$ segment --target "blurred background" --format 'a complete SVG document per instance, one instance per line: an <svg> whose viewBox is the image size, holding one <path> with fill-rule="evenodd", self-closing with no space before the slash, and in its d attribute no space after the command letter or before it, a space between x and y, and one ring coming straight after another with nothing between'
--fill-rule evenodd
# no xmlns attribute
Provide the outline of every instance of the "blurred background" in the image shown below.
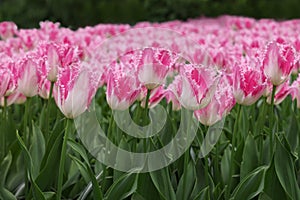
<svg viewBox="0 0 300 200"><path fill-rule="evenodd" d="M139 21L162 21L178 19L183 20L190 18L195 18L201 16L207 16L211 17L226 14L248 16L258 18L268 18L283 19L300 18L300 0L234 0L0 0L0 21L8 20L13 21L20 27L25 28L39 27L39 21L48 20L61 22L62 25L73 29L88 25L94 25L100 23L124 23L133 24Z"/></svg>

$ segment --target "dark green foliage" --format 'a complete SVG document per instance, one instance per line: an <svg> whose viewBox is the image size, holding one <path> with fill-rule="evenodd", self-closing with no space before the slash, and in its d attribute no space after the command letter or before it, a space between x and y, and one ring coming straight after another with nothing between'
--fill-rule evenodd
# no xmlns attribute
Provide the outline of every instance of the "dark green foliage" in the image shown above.
<svg viewBox="0 0 300 200"><path fill-rule="evenodd" d="M248 16L258 18L269 18L284 19L299 18L300 16L298 9L300 5L300 1L296 0L290 0L282 1L276 0L272 1L266 0L179 0L87 0L84 1L80 0L0 0L0 21L8 20L13 21L20 27L37 27L39 22L43 20L59 21L64 26L74 28L101 23L126 23L133 24L139 21L163 21L179 19L184 20L201 16L217 16L227 14Z"/></svg>

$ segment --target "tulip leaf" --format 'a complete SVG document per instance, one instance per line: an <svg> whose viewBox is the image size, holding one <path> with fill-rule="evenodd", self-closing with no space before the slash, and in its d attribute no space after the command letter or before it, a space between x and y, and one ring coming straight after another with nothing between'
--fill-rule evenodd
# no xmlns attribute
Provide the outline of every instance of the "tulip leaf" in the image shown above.
<svg viewBox="0 0 300 200"><path fill-rule="evenodd" d="M11 164L12 162L12 155L10 151L3 160L0 165L0 187L4 187L5 185L6 178Z"/></svg>
<svg viewBox="0 0 300 200"><path fill-rule="evenodd" d="M122 176L116 181L113 183L106 193L105 198L106 199L108 200L113 199L124 199L128 197L134 193L137 189L138 177L140 175L136 174L128 173Z"/></svg>
<svg viewBox="0 0 300 200"><path fill-rule="evenodd" d="M226 146L228 147L224 150L224 154L221 160L221 173L223 180L225 184L228 184L230 177L229 178L230 174L230 167L231 153L230 146Z"/></svg>
<svg viewBox="0 0 300 200"><path fill-rule="evenodd" d="M33 169L34 171L32 159L29 152L24 143L22 139L17 132L17 138L20 146L24 154L24 157L29 174L29 177L32 184L32 192L35 199L43 200L47 200L46 199L44 195L39 187L36 183L32 175L33 175L33 171L32 173Z"/></svg>
<svg viewBox="0 0 300 200"><path fill-rule="evenodd" d="M186 199L190 199L190 196L193 189L193 187L195 183L196 172L195 170L194 163L192 162L190 162L187 167L187 169L182 175L178 185L176 195L176 199L180 199L184 200Z"/></svg>
<svg viewBox="0 0 300 200"><path fill-rule="evenodd" d="M164 168L159 170L151 172L150 173L151 178L162 199L168 200L172 200L176 199L176 196L170 179L169 172L168 168Z"/></svg>
<svg viewBox="0 0 300 200"><path fill-rule="evenodd" d="M277 146L274 156L274 160L275 170L278 178L284 190L289 196L290 198L295 199L300 199L300 194L299 187L297 183L295 171L291 154L286 150L281 142L280 142L278 137L276 137L277 139Z"/></svg>
<svg viewBox="0 0 300 200"><path fill-rule="evenodd" d="M0 199L3 200L17 200L17 199L11 192L6 189L2 187L0 187Z"/></svg>
<svg viewBox="0 0 300 200"><path fill-rule="evenodd" d="M258 152L256 144L254 139L252 135L250 133L246 138L244 150L243 152L241 165L240 176L241 181L246 175L257 167L258 159Z"/></svg>
<svg viewBox="0 0 300 200"><path fill-rule="evenodd" d="M238 184L231 197L231 199L251 199L253 198L262 192L264 187L264 180L265 174L267 167L265 166L261 166L263 167L259 167L249 174Z"/></svg>
<svg viewBox="0 0 300 200"><path fill-rule="evenodd" d="M44 137L41 131L38 126L36 126L33 122L32 124L32 131L31 144L32 144L29 149L30 154L32 158L33 166L33 173L32 175L34 179L37 177L40 170L40 166L44 155L45 153L45 142Z"/></svg>

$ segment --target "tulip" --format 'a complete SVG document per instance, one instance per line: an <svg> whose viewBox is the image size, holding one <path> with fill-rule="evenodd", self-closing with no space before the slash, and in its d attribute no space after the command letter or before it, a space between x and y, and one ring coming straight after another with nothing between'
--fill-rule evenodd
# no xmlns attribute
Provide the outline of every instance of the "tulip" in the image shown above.
<svg viewBox="0 0 300 200"><path fill-rule="evenodd" d="M107 75L107 85L106 98L109 105L113 110L126 110L133 102L137 100L141 91L141 85L136 76L136 69L132 66L127 66L123 63L122 62L120 63L114 62L111 67Z"/></svg>
<svg viewBox="0 0 300 200"><path fill-rule="evenodd" d="M283 83L290 75L295 64L296 64L297 58L295 51L295 49L291 46L285 44L281 44L277 42L272 42L268 44L266 52L263 59L263 66L264 72L265 74L274 86L277 86Z"/></svg>
<svg viewBox="0 0 300 200"><path fill-rule="evenodd" d="M20 63L20 68L18 82L18 89L24 96L28 97L32 97L38 94L38 88L39 78L37 69L37 65L36 61L32 58L26 57Z"/></svg>
<svg viewBox="0 0 300 200"><path fill-rule="evenodd" d="M142 51L142 55L138 67L138 75L139 81L143 84L149 89L153 89L163 83L168 72L177 59L176 56L165 50L157 50L150 48L146 48Z"/></svg>
<svg viewBox="0 0 300 200"><path fill-rule="evenodd" d="M233 93L236 100L238 104L245 105L250 105L256 102L263 94L266 88L266 79L264 75L257 65L251 66L250 66L249 62L243 62L245 63L240 63L235 69L234 74Z"/></svg>
<svg viewBox="0 0 300 200"><path fill-rule="evenodd" d="M173 81L174 86L171 86L173 92L181 104L186 108L192 110L197 110L207 106L211 99L215 91L217 83L219 79L219 76L215 68L207 67L200 65L185 64L180 70L180 74L178 78L175 78L174 83Z"/></svg>
<svg viewBox="0 0 300 200"><path fill-rule="evenodd" d="M194 111L194 113L197 119L203 124L207 126L210 126L214 124L219 121L231 111L235 104L235 97L234 99L232 88L226 76L222 76L215 92L209 104L205 107L201 109Z"/></svg>
<svg viewBox="0 0 300 200"><path fill-rule="evenodd" d="M96 84L92 82L90 78L91 76L89 71L85 69L78 73L77 77L72 75L67 72L60 75L56 83L56 91L54 96L56 103L58 107L61 111L67 118L71 119L75 118L81 114L87 109L90 104L93 97L96 91Z"/></svg>

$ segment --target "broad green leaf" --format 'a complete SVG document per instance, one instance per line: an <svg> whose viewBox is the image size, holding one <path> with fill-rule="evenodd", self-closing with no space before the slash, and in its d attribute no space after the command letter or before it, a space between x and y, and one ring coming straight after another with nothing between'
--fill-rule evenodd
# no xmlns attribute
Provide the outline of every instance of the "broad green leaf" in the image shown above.
<svg viewBox="0 0 300 200"><path fill-rule="evenodd" d="M183 174L180 179L177 189L176 195L176 199L180 199L182 200L189 199L195 183L196 173L195 167L193 162L190 162L187 167L187 169Z"/></svg>
<svg viewBox="0 0 300 200"><path fill-rule="evenodd" d="M33 173L32 175L34 179L38 176L40 170L40 166L44 155L45 153L45 142L44 137L41 131L38 126L36 126L33 122L32 125L32 130L31 145L29 149L30 154L32 158L33 166Z"/></svg>
<svg viewBox="0 0 300 200"><path fill-rule="evenodd" d="M76 157L70 154L69 155L69 156L74 162L77 166L79 171L80 171L81 174L85 181L85 183L89 183L90 178L89 177L85 164Z"/></svg>
<svg viewBox="0 0 300 200"><path fill-rule="evenodd" d="M262 192L264 187L264 180L265 174L267 167L263 166L258 168L251 173L246 176L238 185L234 191L231 197L231 199L241 199L246 200L254 198L256 196Z"/></svg>
<svg viewBox="0 0 300 200"><path fill-rule="evenodd" d="M74 156L73 156L69 154L69 155L73 161L77 164L79 169L81 172L84 177L85 175L86 182L89 182L90 179L92 182L94 197L95 200L101 200L103 198L100 189L99 185L92 171L87 164L84 163Z"/></svg>
<svg viewBox="0 0 300 200"><path fill-rule="evenodd" d="M17 136L18 141L23 152L24 156L24 157L29 174L29 177L33 187L32 188L32 192L35 199L43 200L47 200L46 199L40 188L38 186L32 176L33 172L33 164L32 159L29 152L24 143L22 139L17 132L16 134Z"/></svg>
<svg viewBox="0 0 300 200"><path fill-rule="evenodd" d="M298 140L299 135L296 130L300 131L299 130L298 124L297 120L296 115L297 114L293 113L290 118L292 118L289 121L289 126L286 132L286 137L289 144L292 150L292 152L294 152L299 144L299 138Z"/></svg>
<svg viewBox="0 0 300 200"><path fill-rule="evenodd" d="M84 148L83 147L83 146L78 143L77 143L73 140L68 140L68 146L70 146L74 151L75 152L79 154L84 160L85 163L89 166L90 166L88 157Z"/></svg>
<svg viewBox="0 0 300 200"><path fill-rule="evenodd" d="M279 181L275 171L274 161L273 160L266 172L265 179L265 183L263 192L269 197L273 200L278 200L287 199L287 198L283 189Z"/></svg>
<svg viewBox="0 0 300 200"><path fill-rule="evenodd" d="M240 174L240 180L242 180L246 175L257 167L258 163L258 152L256 144L254 139L252 135L250 133L246 138L244 150L242 157L241 167Z"/></svg>
<svg viewBox="0 0 300 200"><path fill-rule="evenodd" d="M44 167L41 169L40 173L36 179L37 184L39 185L42 190L49 189L48 192L51 188L51 185L55 182L57 181L57 176L58 170L54 170L52 169L57 169L59 168L59 164L58 159L60 158L61 148L63 136L63 132L61 132L54 141L52 146L47 147L51 149L48 151L46 151L46 153L44 157L45 161Z"/></svg>
<svg viewBox="0 0 300 200"><path fill-rule="evenodd" d="M164 168L153 172L150 172L151 179L159 193L160 194L162 199L171 200L176 199L176 197L171 181L168 168Z"/></svg>
<svg viewBox="0 0 300 200"><path fill-rule="evenodd" d="M12 162L12 155L10 151L3 160L0 165L0 187L4 187L5 185L6 178L11 164Z"/></svg>
<svg viewBox="0 0 300 200"><path fill-rule="evenodd" d="M204 188L195 198L192 199L195 200L205 200L209 199L209 187Z"/></svg>
<svg viewBox="0 0 300 200"><path fill-rule="evenodd" d="M279 180L283 188L288 195L293 199L300 199L300 196L299 187L297 183L296 177L295 170L291 154L285 149L281 142L280 142L278 137L276 137L277 139L277 144L274 156L274 160L275 170Z"/></svg>
<svg viewBox="0 0 300 200"><path fill-rule="evenodd" d="M226 146L228 147L224 150L224 154L221 160L221 173L224 183L224 184L228 184L229 182L230 176L229 178L230 174L230 165L231 155L231 151L230 146Z"/></svg>
<svg viewBox="0 0 300 200"><path fill-rule="evenodd" d="M152 181L149 173L140 173L138 179L138 184L137 193L141 196L146 200L159 199L160 197L158 191L154 185ZM150 196L149 197L149 192L152 195Z"/></svg>
<svg viewBox="0 0 300 200"><path fill-rule="evenodd" d="M6 189L2 187L0 187L0 199L3 200L17 200L17 199L11 192Z"/></svg>
<svg viewBox="0 0 300 200"><path fill-rule="evenodd" d="M138 174L134 174L129 173L125 174L112 184L110 188L108 190L105 195L105 199L109 200L113 199L117 199L119 200L124 199L128 197L134 193L137 189L138 178Z"/></svg>

